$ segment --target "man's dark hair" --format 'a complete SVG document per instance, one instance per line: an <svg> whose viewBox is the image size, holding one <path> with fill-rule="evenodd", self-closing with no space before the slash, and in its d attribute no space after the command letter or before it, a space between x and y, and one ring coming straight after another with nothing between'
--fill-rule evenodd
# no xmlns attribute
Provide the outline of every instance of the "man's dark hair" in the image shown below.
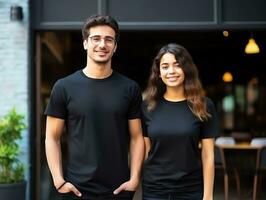
<svg viewBox="0 0 266 200"><path fill-rule="evenodd" d="M82 31L83 40L86 40L88 37L90 33L89 32L90 28L93 27L102 25L106 25L112 28L115 32L115 37L116 43L119 39L120 34L119 32L119 28L118 24L115 19L110 16L106 15L92 15L86 20L83 26Z"/></svg>

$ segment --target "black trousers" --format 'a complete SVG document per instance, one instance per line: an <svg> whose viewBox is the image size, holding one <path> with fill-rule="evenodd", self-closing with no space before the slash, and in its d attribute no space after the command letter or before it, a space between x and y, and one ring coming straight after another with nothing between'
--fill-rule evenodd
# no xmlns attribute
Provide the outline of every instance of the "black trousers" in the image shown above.
<svg viewBox="0 0 266 200"><path fill-rule="evenodd" d="M143 191L142 196L142 200L202 200L203 196L202 193L198 193L180 194L171 193L167 194L156 194L148 192Z"/></svg>
<svg viewBox="0 0 266 200"><path fill-rule="evenodd" d="M116 195L112 194L114 193L102 194L97 194L99 195L93 194L87 195L82 197L78 197L72 193L62 194L61 192L60 196L62 197L62 200L132 200L135 192L133 191L123 191Z"/></svg>

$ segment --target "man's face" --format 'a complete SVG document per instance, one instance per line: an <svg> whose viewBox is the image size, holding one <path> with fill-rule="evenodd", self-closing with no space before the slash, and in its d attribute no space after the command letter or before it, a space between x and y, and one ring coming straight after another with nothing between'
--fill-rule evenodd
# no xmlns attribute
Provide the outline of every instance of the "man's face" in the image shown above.
<svg viewBox="0 0 266 200"><path fill-rule="evenodd" d="M100 26L91 27L89 31L89 35L87 39L83 42L84 49L87 50L88 58L89 59L90 59L96 63L107 63L112 60L111 59L116 49L115 32L112 28L106 25L98 25Z"/></svg>

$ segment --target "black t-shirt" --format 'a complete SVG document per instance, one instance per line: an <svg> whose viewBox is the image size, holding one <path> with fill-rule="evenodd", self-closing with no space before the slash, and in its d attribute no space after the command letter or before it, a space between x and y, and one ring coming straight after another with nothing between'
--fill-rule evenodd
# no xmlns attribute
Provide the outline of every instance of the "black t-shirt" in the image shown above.
<svg viewBox="0 0 266 200"><path fill-rule="evenodd" d="M84 199L91 194L99 194L111 192L122 183L129 180L130 176L128 162L128 155L130 135L128 128L128 120L133 119L140 118L141 112L141 93L137 84L133 81L114 71L109 77L102 79L95 79L87 77L81 69L65 78L58 80L55 84L52 91L49 103L45 112L46 115L64 119L66 124L68 147L68 158L65 176L66 180L72 182L83 194Z"/></svg>
<svg viewBox="0 0 266 200"><path fill-rule="evenodd" d="M171 102L161 98L157 103L155 109L150 112L147 111L147 104L143 102L143 128L144 136L149 137L151 141L151 149L144 164L143 177L143 188L144 192L151 192L157 194L175 193L177 194L202 193L203 189L203 180L202 169L200 163L201 159L199 147L199 140L206 138L212 138L218 136L218 122L216 112L213 104L211 100L206 97L207 111L213 116L206 121L202 122L193 114L188 105L187 100L176 102Z"/></svg>

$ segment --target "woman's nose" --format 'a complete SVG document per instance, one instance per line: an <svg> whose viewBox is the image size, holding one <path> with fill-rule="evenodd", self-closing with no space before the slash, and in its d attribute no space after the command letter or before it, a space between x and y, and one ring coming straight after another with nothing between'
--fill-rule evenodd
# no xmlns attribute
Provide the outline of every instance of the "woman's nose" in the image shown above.
<svg viewBox="0 0 266 200"><path fill-rule="evenodd" d="M172 66L170 66L169 69L169 73L174 73L175 71L174 67Z"/></svg>

